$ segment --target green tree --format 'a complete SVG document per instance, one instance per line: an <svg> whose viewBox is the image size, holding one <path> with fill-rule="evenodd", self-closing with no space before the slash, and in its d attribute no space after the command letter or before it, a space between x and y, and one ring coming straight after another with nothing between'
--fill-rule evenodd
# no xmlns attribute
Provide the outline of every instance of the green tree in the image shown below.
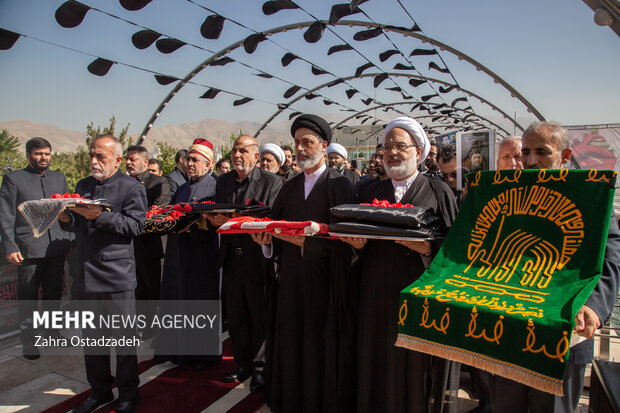
<svg viewBox="0 0 620 413"><path fill-rule="evenodd" d="M98 126L95 129L94 122L91 122L87 127L86 147L90 147L90 145L95 137L102 134L116 136L116 120L114 114L110 119L110 124L104 127ZM127 124L127 126L121 130L120 134L116 137L120 140L123 150L123 154L129 146L133 145L133 140L127 136L130 124Z"/></svg>
<svg viewBox="0 0 620 413"><path fill-rule="evenodd" d="M224 145L220 145L220 151L222 155L222 158L226 158L231 159L232 149L235 140L240 136L244 135L242 131L243 130L240 130L238 136L237 134L236 136L234 132L231 132L231 134L229 138L229 143Z"/></svg>
<svg viewBox="0 0 620 413"><path fill-rule="evenodd" d="M19 150L19 139L15 136L11 135L7 129L3 129L0 133L0 177L12 170L24 168L27 165L27 161L24 155Z"/></svg>
<svg viewBox="0 0 620 413"><path fill-rule="evenodd" d="M175 160L175 156L178 150L170 144L166 142L160 141L156 142L158 148L160 152L157 158L162 162L162 176L164 176L171 172L176 166Z"/></svg>
<svg viewBox="0 0 620 413"><path fill-rule="evenodd" d="M75 151L64 153L53 153L51 161L52 168L62 173L66 176L68 186L70 191L74 191L76 185L79 180L90 175L90 155L88 149L94 138L99 135L106 134L116 136L116 120L114 115L111 116L109 125L103 127L98 125L96 128L93 122L86 126L86 131L85 146L80 145ZM129 123L127 126L121 130L120 134L117 136L121 142L124 154L127 148L133 144L133 140L127 137ZM126 171L124 162L121 166L121 171Z"/></svg>
<svg viewBox="0 0 620 413"><path fill-rule="evenodd" d="M0 133L0 153L4 154L7 153L12 154L18 152L19 145L19 141L17 137L10 134L7 129L3 129Z"/></svg>

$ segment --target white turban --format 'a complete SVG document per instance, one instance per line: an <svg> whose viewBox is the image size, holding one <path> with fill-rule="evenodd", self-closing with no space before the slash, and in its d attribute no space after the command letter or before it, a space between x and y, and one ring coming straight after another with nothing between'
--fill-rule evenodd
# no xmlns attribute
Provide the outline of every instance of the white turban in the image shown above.
<svg viewBox="0 0 620 413"><path fill-rule="evenodd" d="M327 156L331 153L336 153L346 159L348 158L348 154L344 146L340 144L336 143L332 143L328 145L327 150Z"/></svg>
<svg viewBox="0 0 620 413"><path fill-rule="evenodd" d="M409 117L400 117L393 120L387 124L383 132L381 140L382 145L385 145L385 140L386 136L392 129L397 128L405 130L411 134L414 139L416 144L421 148L422 152L421 156L418 162L423 162L430 150L430 142L421 125L415 120Z"/></svg>
<svg viewBox="0 0 620 413"><path fill-rule="evenodd" d="M281 165L284 164L285 159L285 155L283 151L278 145L271 143L266 143L261 147L260 151L260 155L262 158L263 153L266 152L271 153Z"/></svg>

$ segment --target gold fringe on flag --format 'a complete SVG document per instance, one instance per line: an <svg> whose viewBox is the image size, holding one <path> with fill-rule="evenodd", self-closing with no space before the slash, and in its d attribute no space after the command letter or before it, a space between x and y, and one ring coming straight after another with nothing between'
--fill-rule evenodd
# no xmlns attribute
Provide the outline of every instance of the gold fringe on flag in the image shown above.
<svg viewBox="0 0 620 413"><path fill-rule="evenodd" d="M562 387L563 381L551 378L516 365L508 363L456 347L444 345L399 333L395 346L401 347L469 365L512 380L539 390L559 396L563 396L563 391Z"/></svg>

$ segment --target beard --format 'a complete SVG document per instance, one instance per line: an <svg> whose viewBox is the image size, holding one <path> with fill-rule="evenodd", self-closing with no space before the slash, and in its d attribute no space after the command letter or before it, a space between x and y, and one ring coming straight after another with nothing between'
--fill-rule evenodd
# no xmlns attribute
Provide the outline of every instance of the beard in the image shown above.
<svg viewBox="0 0 620 413"><path fill-rule="evenodd" d="M130 165L132 166L127 166L127 172L130 176L135 177L141 174L146 171L146 168L142 170L139 170L139 167L135 165Z"/></svg>
<svg viewBox="0 0 620 413"><path fill-rule="evenodd" d="M100 181L101 181L107 178L111 175L112 170L107 170L103 168L97 167L91 165L90 170L91 173L94 178Z"/></svg>
<svg viewBox="0 0 620 413"><path fill-rule="evenodd" d="M310 156L305 152L302 151L298 153L297 161L297 165L301 170L305 171L312 168L318 164L323 157L323 153L321 151L317 151L314 155ZM299 155L305 156L306 157L300 160Z"/></svg>
<svg viewBox="0 0 620 413"><path fill-rule="evenodd" d="M247 175L249 174L254 167L256 165L243 164L245 165L236 164L235 163L234 168L238 173L238 174Z"/></svg>
<svg viewBox="0 0 620 413"><path fill-rule="evenodd" d="M438 170L439 168L438 164L436 161L429 157L427 157L424 162L424 164L426 167L430 172L434 172Z"/></svg>
<svg viewBox="0 0 620 413"><path fill-rule="evenodd" d="M339 172L342 172L345 167L346 166L342 163L334 163L330 165L332 168Z"/></svg>
<svg viewBox="0 0 620 413"><path fill-rule="evenodd" d="M47 170L49 166L49 163L47 162L31 162L30 166L34 169L40 172L43 172Z"/></svg>
<svg viewBox="0 0 620 413"><path fill-rule="evenodd" d="M388 164L390 159L388 158L384 159L384 164L383 166L387 175L391 178L396 180L400 180L404 179L413 174L417 166L417 163L415 157L413 157L407 160L399 160L401 161L400 165L392 167Z"/></svg>

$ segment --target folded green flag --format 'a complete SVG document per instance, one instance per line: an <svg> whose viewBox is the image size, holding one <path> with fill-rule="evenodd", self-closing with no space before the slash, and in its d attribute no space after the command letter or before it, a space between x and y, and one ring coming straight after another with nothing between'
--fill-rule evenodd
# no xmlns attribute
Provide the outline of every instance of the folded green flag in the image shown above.
<svg viewBox="0 0 620 413"><path fill-rule="evenodd" d="M396 345L471 365L556 395L562 395L562 382L569 353L575 315L586 301L600 277L611 213L616 172L599 170L522 170L488 171L469 174L467 178L470 188L456 219L439 252L425 273L400 294L399 333Z"/></svg>

